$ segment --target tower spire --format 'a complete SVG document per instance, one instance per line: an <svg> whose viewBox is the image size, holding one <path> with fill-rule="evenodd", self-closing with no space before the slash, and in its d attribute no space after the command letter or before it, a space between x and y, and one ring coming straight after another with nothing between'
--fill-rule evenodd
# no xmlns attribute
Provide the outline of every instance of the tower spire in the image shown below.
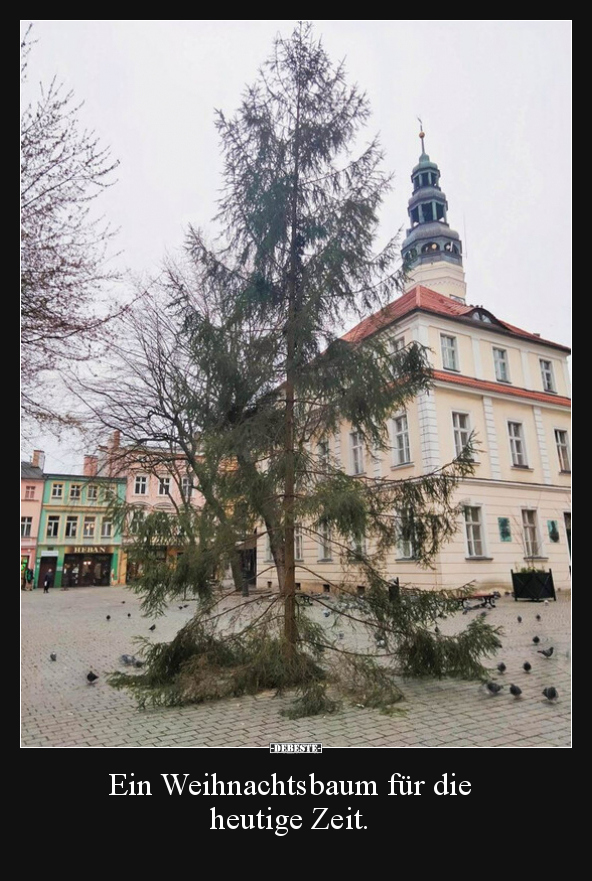
<svg viewBox="0 0 592 881"><path fill-rule="evenodd" d="M418 120L420 125L420 129L419 136L421 145L421 149L422 155L426 155L425 152L424 141L425 137L425 133L423 129L423 125L422 121L420 117L417 117Z"/></svg>
<svg viewBox="0 0 592 881"><path fill-rule="evenodd" d="M417 117L420 124L419 136L422 150L418 163L412 171L413 192L408 204L408 212L411 225L402 246L403 256L408 275L407 290L421 283L431 289L464 302L466 291L462 261L462 244L458 233L449 227L447 220L447 199L439 184L440 170L425 151L425 133L421 118Z"/></svg>

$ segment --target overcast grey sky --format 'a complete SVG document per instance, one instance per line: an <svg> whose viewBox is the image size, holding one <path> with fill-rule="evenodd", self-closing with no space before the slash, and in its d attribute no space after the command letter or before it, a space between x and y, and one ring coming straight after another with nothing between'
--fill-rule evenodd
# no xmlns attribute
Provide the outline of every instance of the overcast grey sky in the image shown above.
<svg viewBox="0 0 592 881"><path fill-rule="evenodd" d="M383 208L382 229L385 238L407 225L406 206L411 192L410 173L420 154L417 116L423 119L426 150L441 169L441 184L449 202L448 221L463 239L468 303L485 306L501 319L567 346L571 340L571 20L364 21L314 20L315 31L334 62L345 58L348 80L366 91L373 111L366 139L379 132L385 156L384 168L395 173L394 189ZM238 107L244 86L254 81L259 66L269 55L276 32L289 36L297 20L145 20L35 20L28 89L57 77L85 103L80 115L120 162L117 184L101 198L102 212L119 231L120 264L136 273L155 273L166 251L173 252L182 245L187 223L211 230L222 166L213 109L230 114ZM83 456L41 435L34 446L47 450L46 470L79 470Z"/></svg>

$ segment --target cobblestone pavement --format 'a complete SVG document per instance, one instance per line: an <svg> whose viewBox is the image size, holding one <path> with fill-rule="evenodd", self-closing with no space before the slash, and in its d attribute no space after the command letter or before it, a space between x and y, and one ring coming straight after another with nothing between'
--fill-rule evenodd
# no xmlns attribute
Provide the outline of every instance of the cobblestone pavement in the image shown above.
<svg viewBox="0 0 592 881"><path fill-rule="evenodd" d="M121 653L138 653L133 638L139 634L158 641L170 640L191 614L194 604L180 611L177 604L156 621L156 630L149 632L152 621L141 616L138 597L122 587L108 587L26 592L22 592L22 748L238 748L267 747L270 741L320 742L327 748L570 748L571 598L569 592L560 592L556 603L515 602L505 595L488 614L488 622L504 627L503 647L492 662L492 678L506 685L499 695L490 696L479 683L453 680L401 682L406 697L391 715L347 705L338 714L290 721L279 714L289 699L269 693L188 707L139 710L131 696L106 684L107 673L120 668ZM442 632L450 633L470 619L459 614L440 623ZM534 635L540 636L539 648L555 647L553 657L545 659L531 642ZM543 687L556 686L559 699L551 704L542 695ZM524 690L521 698L515 700L508 691L511 681ZM330 626L316 603L308 614ZM91 686L85 678L91 668L100 678ZM495 665L504 660L508 672L499 675ZM528 659L533 671L527 675L521 667ZM50 661L50 652L57 652L57 661Z"/></svg>

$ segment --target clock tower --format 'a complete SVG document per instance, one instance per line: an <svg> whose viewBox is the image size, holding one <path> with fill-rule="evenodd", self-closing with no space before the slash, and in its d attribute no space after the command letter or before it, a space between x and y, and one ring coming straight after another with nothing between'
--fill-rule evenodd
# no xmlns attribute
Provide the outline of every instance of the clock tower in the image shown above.
<svg viewBox="0 0 592 881"><path fill-rule="evenodd" d="M448 205L445 194L440 187L440 170L425 152L424 145L425 134L422 129L419 134L422 150L418 163L412 170L411 179L414 190L408 204L408 212L411 224L402 246L402 254L407 272L406 291L419 284L464 303L466 295L466 286L462 261L462 244L458 233L449 227L447 220Z"/></svg>

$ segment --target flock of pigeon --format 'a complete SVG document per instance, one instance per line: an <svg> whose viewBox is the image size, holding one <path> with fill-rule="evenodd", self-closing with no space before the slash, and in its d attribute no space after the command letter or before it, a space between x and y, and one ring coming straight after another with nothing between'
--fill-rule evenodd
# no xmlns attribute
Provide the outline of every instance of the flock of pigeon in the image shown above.
<svg viewBox="0 0 592 881"><path fill-rule="evenodd" d="M505 688L503 684L491 680L484 683L489 695L498 695ZM555 702L558 698L558 690L553 686L546 686L542 693L548 701ZM352 610L356 611L359 604L356 598L338 601L338 605L342 606L344 610ZM384 634L379 630L374 635L375 642L378 649L387 648ZM520 699L522 695L522 689L512 682L509 687L510 694L516 699ZM537 649L537 653L542 654L547 660L554 655L554 647L552 646L547 649ZM526 673L530 673L532 669L531 662L525 661L522 668ZM507 669L506 664L501 662L497 667L499 673L504 674ZM463 615L479 607L479 605L463 609ZM532 641L536 647L540 642L540 637L535 635ZM324 618L330 617L331 612L328 608L322 612ZM538 612L535 617L537 622L542 621L542 617ZM343 640L344 635L341 631L338 635L338 640ZM523 621L522 616L518 615L517 620L520 625ZM483 611L479 614L485 618L489 612ZM440 630L436 625L434 633L439 634ZM445 619L445 615L439 615Z"/></svg>
<svg viewBox="0 0 592 881"><path fill-rule="evenodd" d="M142 668L145 662L133 655L123 654L119 659L124 666L132 666L136 668ZM504 685L489 679L484 685L489 694L496 696L502 691ZM548 686L543 689L542 695L550 702L555 702L558 698L558 690L553 686ZM522 689L512 682L509 687L510 694L517 699L522 698ZM383 634L377 631L375 638L377 648L383 648L387 646ZM552 646L547 649L540 649L536 651L547 659L552 658L555 648ZM88 683L93 685L100 677L91 670L86 677ZM500 674L505 674L507 668L505 663L501 662L497 665L497 669ZM523 665L524 672L530 673L532 669L531 663L527 661ZM536 647L540 642L540 638L536 634L531 641ZM50 652L50 661L57 661L57 652ZM323 617L329 617L331 613L329 610L323 610ZM189 604L179 605L179 610L187 609ZM523 617L518 615L517 620L519 624L523 623ZM157 627L153 623L148 629L153 632ZM344 635L341 631L337 636L341 641ZM536 620L541 622L541 615L537 613ZM349 607L357 605L355 601L347 606ZM106 621L111 620L111 615L107 614ZM485 618L486 611L480 614ZM127 617L131 618L131 613L127 613ZM434 632L439 633L437 626ZM125 605L125 600L120 602Z"/></svg>
<svg viewBox="0 0 592 881"><path fill-rule="evenodd" d="M485 687L490 695L497 696L504 687L504 685L492 680L485 682ZM550 702L555 702L558 698L558 690L553 686L546 686L542 692L543 696ZM522 695L522 689L512 682L509 687L510 694L516 699L520 699ZM547 649L537 649L537 653L543 655L546 660L550 659L554 653L554 647L552 645ZM532 664L527 661L523 664L522 668L528 675L532 670ZM497 665L497 669L500 674L504 674L507 668L505 663L501 662ZM537 647L540 643L540 637L536 634L532 639L533 644ZM523 624L523 618L518 614L517 619L518 624ZM542 619L541 615L537 613L535 617L539 623Z"/></svg>
<svg viewBox="0 0 592 881"><path fill-rule="evenodd" d="M491 680L484 683L488 693L495 696L502 691L504 685ZM553 686L547 686L542 693L549 702L555 702L558 698L558 690ZM383 633L379 630L373 635L378 649L386 648L386 641ZM509 687L510 694L517 699L522 698L522 689L512 682ZM554 655L554 647L552 646L547 649L537 649L537 653L542 654L546 660ZM346 609L356 609L357 604L355 599L339 603ZM522 668L526 673L530 673L532 669L531 662L525 661ZM501 662L497 667L499 673L504 674L507 669L506 664ZM536 647L540 642L540 637L536 634L531 641ZM474 606L463 609L463 614L480 607ZM327 619L331 614L331 610L325 609L322 614ZM538 612L535 617L537 622L542 621L542 617ZM517 620L520 625L523 621L522 616L518 615ZM481 617L487 617L487 611L481 611ZM341 640L344 638L344 634L340 632L337 637ZM435 634L440 633L439 627L435 626ZM443 614L438 617L447 617Z"/></svg>
<svg viewBox="0 0 592 881"><path fill-rule="evenodd" d="M142 668L146 662L132 655L124 654L120 658L120 662L126 666L132 666L136 668ZM86 677L88 683L92 685L99 679L99 675L97 674L91 669ZM50 652L50 660L53 662L57 661L57 652ZM178 607L180 610L188 608L189 604L187 603ZM156 628L156 624L152 624L148 629L153 632ZM107 622L111 620L111 615L107 613L106 618ZM127 613L127 617L131 619L131 613ZM125 599L120 604L125 604Z"/></svg>

